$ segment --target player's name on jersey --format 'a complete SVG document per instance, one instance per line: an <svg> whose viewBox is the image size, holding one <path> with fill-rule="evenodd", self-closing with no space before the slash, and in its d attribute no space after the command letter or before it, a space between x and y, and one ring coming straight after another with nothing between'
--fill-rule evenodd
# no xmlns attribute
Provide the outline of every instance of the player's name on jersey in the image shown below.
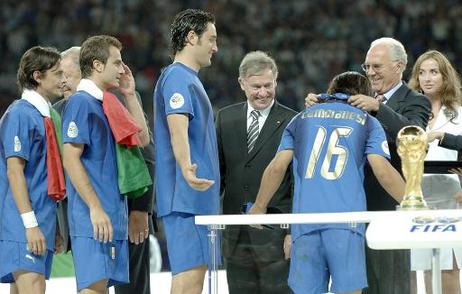
<svg viewBox="0 0 462 294"><path fill-rule="evenodd" d="M367 115L364 113L359 113L351 111L343 110L318 109L312 109L308 108L302 115L302 119L311 118L323 118L348 120L352 120L362 125L365 125Z"/></svg>

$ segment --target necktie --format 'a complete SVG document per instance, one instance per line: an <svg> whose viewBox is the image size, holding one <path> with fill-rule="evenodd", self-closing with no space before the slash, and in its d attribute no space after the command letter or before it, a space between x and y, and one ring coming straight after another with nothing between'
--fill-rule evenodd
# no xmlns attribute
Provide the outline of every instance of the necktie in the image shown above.
<svg viewBox="0 0 462 294"><path fill-rule="evenodd" d="M253 119L247 133L247 142L248 152L249 154L252 150L258 137L259 133L259 126L258 119L260 115L260 112L256 110L251 111L251 115Z"/></svg>
<svg viewBox="0 0 462 294"><path fill-rule="evenodd" d="M44 117L44 121L46 138L47 158L46 156L47 174L48 172L47 179L48 183L47 188L49 197L56 201L64 200L65 194L65 185L64 174L61 160L60 151L60 147L59 143L60 133L56 134L55 129L55 124L60 126L60 118L58 113L54 109L50 108L51 117Z"/></svg>

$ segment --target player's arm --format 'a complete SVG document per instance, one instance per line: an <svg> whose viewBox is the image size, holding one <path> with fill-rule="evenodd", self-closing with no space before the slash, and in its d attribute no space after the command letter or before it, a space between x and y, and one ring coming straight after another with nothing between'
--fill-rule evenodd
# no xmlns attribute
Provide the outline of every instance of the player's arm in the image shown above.
<svg viewBox="0 0 462 294"><path fill-rule="evenodd" d="M214 184L213 180L198 178L196 176L197 165L191 163L190 154L190 146L188 137L189 117L185 114L171 114L167 116L167 120L169 129L172 148L176 160L181 169L183 176L190 186L192 188L199 191L204 191Z"/></svg>
<svg viewBox="0 0 462 294"><path fill-rule="evenodd" d="M110 219L101 206L101 204L97 195L92 186L87 173L82 163L80 158L84 148L84 144L70 143L65 143L63 149L63 165L73 185L82 199L88 207L90 211L90 216L93 227L94 239L103 242L112 241L113 235L113 228Z"/></svg>
<svg viewBox="0 0 462 294"><path fill-rule="evenodd" d="M138 94L135 90L135 81L131 71L127 65L123 64L125 72L121 77L121 81L120 83L119 90L123 93L125 97L126 107L135 120L142 130L138 134L138 138L142 147L148 145L150 141L150 137L148 128L144 113L142 107L140 103Z"/></svg>
<svg viewBox="0 0 462 294"><path fill-rule="evenodd" d="M25 159L18 157L9 157L7 160L7 176L12 192L14 200L23 221L25 228L29 251L37 255L43 255L46 251L46 240L38 225L36 218L31 205L24 172L25 164Z"/></svg>
<svg viewBox="0 0 462 294"><path fill-rule="evenodd" d="M265 170L262 179L258 193L254 204L248 213L253 214L261 214L266 213L266 209L274 194L279 187L283 179L288 167L292 161L293 155L293 150L283 150L278 152L270 163Z"/></svg>
<svg viewBox="0 0 462 294"><path fill-rule="evenodd" d="M405 189L405 183L403 179L399 173L390 163L386 158L376 154L368 154L367 157L369 164L370 164L374 174L383 188L385 189L387 193L391 195L396 201L401 202L404 195Z"/></svg>

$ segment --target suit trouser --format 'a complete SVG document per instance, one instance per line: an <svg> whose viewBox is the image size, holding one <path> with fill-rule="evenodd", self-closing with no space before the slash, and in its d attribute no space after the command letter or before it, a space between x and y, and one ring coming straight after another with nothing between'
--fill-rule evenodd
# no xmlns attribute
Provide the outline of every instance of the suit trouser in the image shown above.
<svg viewBox="0 0 462 294"><path fill-rule="evenodd" d="M366 247L366 261L367 269L368 287L361 292L364 294L410 294L410 250L374 250Z"/></svg>
<svg viewBox="0 0 462 294"><path fill-rule="evenodd" d="M149 237L141 243L137 245L133 243L129 242L129 274L130 284L115 285L115 294L150 294L150 254ZM150 228L152 228L152 221L150 221Z"/></svg>
<svg viewBox="0 0 462 294"><path fill-rule="evenodd" d="M280 250L282 253L282 242L275 242L275 244L264 244L256 245L251 243L248 230L256 230L243 227L240 231L236 247L232 255L225 259L228 285L230 294L279 294L292 293L287 283L289 267L289 263L281 254L279 258L275 258L274 255L265 255L270 250Z"/></svg>

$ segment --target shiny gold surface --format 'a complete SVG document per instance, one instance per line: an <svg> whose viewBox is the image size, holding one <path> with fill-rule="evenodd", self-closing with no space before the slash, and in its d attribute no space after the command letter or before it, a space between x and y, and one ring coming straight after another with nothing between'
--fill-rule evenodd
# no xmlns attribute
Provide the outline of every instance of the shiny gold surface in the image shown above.
<svg viewBox="0 0 462 294"><path fill-rule="evenodd" d="M427 206L422 194L421 183L424 167L424 160L426 156L427 142L427 136L424 130L417 126L407 126L400 130L397 137L397 151L401 159L403 175L406 181L405 192L403 199L400 205L400 209L405 210L412 210L427 209Z"/></svg>

